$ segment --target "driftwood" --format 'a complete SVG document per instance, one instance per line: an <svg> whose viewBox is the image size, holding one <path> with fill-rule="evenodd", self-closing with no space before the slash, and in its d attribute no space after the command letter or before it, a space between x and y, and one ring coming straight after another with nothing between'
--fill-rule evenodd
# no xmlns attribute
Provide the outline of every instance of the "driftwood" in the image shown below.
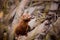
<svg viewBox="0 0 60 40"><path fill-rule="evenodd" d="M24 12L24 9L27 3L28 4L29 1L28 0L22 0L22 2L19 4L19 6L16 8L16 14L14 19L12 23L12 32L11 33L12 36L14 34L14 31L19 21L19 19ZM43 31L46 31L42 29L46 29L44 27L45 25L44 21L42 24L38 24L37 27L32 31L28 33L28 36L27 36L26 40L31 40L34 39L37 34L42 33ZM49 8L49 7L46 7L45 12L47 12ZM46 14L43 15L45 19ZM12 38L10 38L12 40L13 37L11 36L10 37L12 37ZM41 20L44 20L44 19L41 19ZM42 27L40 27L41 25ZM38 32L38 31L40 31ZM24 4L23 3L24 3ZM23 5L22 5L23 4ZM48 6L49 6L49 5ZM47 11L46 10L47 10ZM48 27L47 27L48 28Z"/></svg>
<svg viewBox="0 0 60 40"><path fill-rule="evenodd" d="M43 34L44 36L44 31L48 30L46 29L48 28L49 30L49 27L46 26L45 28L45 24L49 21L46 21L36 27L34 30L29 33L28 34L27 39L25 40L30 40L34 39L39 33L40 35ZM44 30L43 31L43 29L44 29ZM46 34L45 33L45 35L46 35Z"/></svg>

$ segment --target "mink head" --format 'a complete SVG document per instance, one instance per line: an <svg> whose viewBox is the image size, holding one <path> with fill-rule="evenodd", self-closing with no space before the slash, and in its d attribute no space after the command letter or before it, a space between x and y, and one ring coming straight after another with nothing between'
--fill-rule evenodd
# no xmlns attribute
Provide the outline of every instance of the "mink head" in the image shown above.
<svg viewBox="0 0 60 40"><path fill-rule="evenodd" d="M27 14L26 15L22 15L22 17L21 17L24 22L29 22L31 18L31 16Z"/></svg>

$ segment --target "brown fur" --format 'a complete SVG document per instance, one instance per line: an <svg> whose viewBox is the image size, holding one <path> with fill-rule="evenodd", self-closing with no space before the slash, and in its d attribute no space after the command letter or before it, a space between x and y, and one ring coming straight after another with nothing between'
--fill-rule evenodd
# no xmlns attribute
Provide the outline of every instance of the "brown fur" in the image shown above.
<svg viewBox="0 0 60 40"><path fill-rule="evenodd" d="M30 16L26 15L23 15L20 20L19 25L16 27L15 32L15 33L17 36L22 35L27 35L27 33L30 29L29 25L28 24L29 20L30 22L30 18L27 18Z"/></svg>

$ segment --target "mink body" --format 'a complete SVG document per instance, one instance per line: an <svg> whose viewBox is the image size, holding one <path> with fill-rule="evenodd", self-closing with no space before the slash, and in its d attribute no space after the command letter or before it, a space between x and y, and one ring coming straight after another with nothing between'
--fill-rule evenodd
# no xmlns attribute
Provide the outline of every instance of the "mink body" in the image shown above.
<svg viewBox="0 0 60 40"><path fill-rule="evenodd" d="M21 18L20 22L19 23L19 24L15 30L15 33L17 36L22 35L27 35L27 32L31 30L29 25L28 24L29 20L30 22L30 17L29 19L28 16L26 15L24 16L24 14ZM27 16L26 18L25 16L26 16Z"/></svg>

